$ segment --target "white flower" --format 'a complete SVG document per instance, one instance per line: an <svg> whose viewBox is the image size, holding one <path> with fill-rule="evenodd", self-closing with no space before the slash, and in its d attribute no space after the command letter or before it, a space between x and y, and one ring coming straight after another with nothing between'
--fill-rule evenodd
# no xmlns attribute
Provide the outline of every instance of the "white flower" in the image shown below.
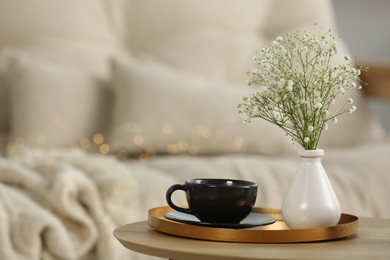
<svg viewBox="0 0 390 260"><path fill-rule="evenodd" d="M307 53L308 51L308 47L307 46L303 46L305 47L301 48L301 52L303 53Z"/></svg>
<svg viewBox="0 0 390 260"><path fill-rule="evenodd" d="M285 78L284 80L283 78L279 80L278 85L280 87L281 87L285 85Z"/></svg>
<svg viewBox="0 0 390 260"><path fill-rule="evenodd" d="M338 123L338 121L337 117L334 117L333 119L333 123L336 124Z"/></svg>
<svg viewBox="0 0 390 260"><path fill-rule="evenodd" d="M291 92L293 89L293 81L292 80L288 80L287 84L286 89Z"/></svg>
<svg viewBox="0 0 390 260"><path fill-rule="evenodd" d="M306 149L316 149L322 131L328 130L328 120L337 123L339 115L355 112L356 107L352 98L346 100L337 98L355 88L361 88L359 79L360 69L354 68L349 56L344 57L345 61L340 64L333 62L333 57L337 52L337 47L335 39L330 30L322 31L314 33L306 32L297 32L278 37L266 47L260 48L253 59L258 68L251 70L247 73L248 81L251 85L262 87L267 90L257 90L256 95L248 95L238 107L240 113L247 117L247 123L253 118L261 118L278 126L290 136L294 142L298 142ZM330 106L343 100L344 104L340 104L342 109L334 115L329 112Z"/></svg>

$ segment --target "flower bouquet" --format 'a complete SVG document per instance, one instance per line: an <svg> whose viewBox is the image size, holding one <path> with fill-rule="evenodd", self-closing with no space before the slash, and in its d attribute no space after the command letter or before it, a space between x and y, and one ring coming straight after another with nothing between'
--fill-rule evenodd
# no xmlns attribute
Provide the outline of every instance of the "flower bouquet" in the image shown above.
<svg viewBox="0 0 390 260"><path fill-rule="evenodd" d="M252 59L258 67L251 69L248 73L248 85L260 86L260 90L243 98L243 102L238 106L239 112L245 116L247 122L254 118L261 118L281 128L295 142L299 143L304 149L299 151L301 161L295 177L285 197L281 208L284 221L291 228L303 228L333 226L338 223L341 213L340 204L323 168L321 162L324 151L317 148L322 132L327 130L329 122L337 123L339 115L353 113L356 109L351 96L342 105L335 109L330 109L338 102L340 96L345 95L353 88L361 88L359 76L362 69L354 67L353 61L346 55L342 64L332 64L332 59L338 52L335 39L330 30L325 32L321 30L317 33L299 32L288 34L284 37L279 36L267 47L261 48Z"/></svg>
<svg viewBox="0 0 390 260"><path fill-rule="evenodd" d="M249 86L255 85L260 86L260 90L243 98L243 102L238 107L240 113L246 117L245 122L250 122L252 118L261 118L279 127L296 142L300 144L306 150L316 150L322 132L327 130L329 121L337 122L340 115L347 113L353 113L356 109L352 97L347 100L335 114L329 112L332 105L336 103L339 96L344 95L352 88L361 88L359 77L361 69L355 68L353 62L347 55L344 59L344 63L336 65L332 64L332 59L338 52L335 39L330 30L325 32L321 31L317 33L303 32L296 32L292 34L287 34L284 38L279 36L267 47L261 48L252 59L257 66L247 72Z"/></svg>

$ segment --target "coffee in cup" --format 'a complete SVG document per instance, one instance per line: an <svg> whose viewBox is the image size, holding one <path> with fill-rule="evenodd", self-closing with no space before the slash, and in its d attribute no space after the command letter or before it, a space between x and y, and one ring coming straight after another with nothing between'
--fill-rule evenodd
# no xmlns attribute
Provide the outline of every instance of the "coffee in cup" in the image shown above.
<svg viewBox="0 0 390 260"><path fill-rule="evenodd" d="M171 186L166 193L166 199L169 206L177 211L194 215L201 221L207 223L238 223L248 216L254 206L257 196L258 185L253 182L243 180L225 179L191 179L182 184L176 184ZM186 197L188 205L188 208L179 207L172 202L171 197L173 193L178 190L182 190L186 192Z"/></svg>

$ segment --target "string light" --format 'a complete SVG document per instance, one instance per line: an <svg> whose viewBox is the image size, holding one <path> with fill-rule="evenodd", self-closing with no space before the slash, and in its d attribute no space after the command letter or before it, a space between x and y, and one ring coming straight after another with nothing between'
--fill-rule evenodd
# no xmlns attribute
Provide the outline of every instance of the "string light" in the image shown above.
<svg viewBox="0 0 390 260"><path fill-rule="evenodd" d="M133 143L138 146L142 146L144 142L144 137L141 135L135 135L133 138Z"/></svg>
<svg viewBox="0 0 390 260"><path fill-rule="evenodd" d="M202 126L198 126L197 129L197 134L205 138L210 138L212 134L212 130L210 128Z"/></svg>
<svg viewBox="0 0 390 260"><path fill-rule="evenodd" d="M165 134L171 134L173 130L173 126L169 123L164 123L166 124L163 124L162 128L162 132Z"/></svg>
<svg viewBox="0 0 390 260"><path fill-rule="evenodd" d="M127 135L129 144L138 146L140 149L140 153L133 153L134 150L125 148L121 149L113 149L105 140L105 136L101 133L94 133L90 138L85 137L75 142L68 146L70 148L80 148L89 152L97 152L104 155L110 154L115 155L118 159L123 160L130 158L135 158L144 163L149 162L155 155L167 153L173 155L182 153L186 153L190 155L200 154L201 150L198 145L193 143L190 139L181 139L168 144L164 150L159 150L162 148L154 147L147 147L143 133L144 126L139 123L125 122L121 124L120 129L123 133ZM212 138L218 142L225 142L228 146L230 143L230 149L233 151L238 151L243 148L244 138L237 136L230 139L226 138L223 131L218 131L214 132L211 127L203 126L195 126L192 138L200 137L203 138ZM7 151L16 151L19 146L27 145L26 139L19 137L15 138L14 143L9 143L7 147ZM173 124L167 122L162 124L160 130L162 134L168 135L173 133L175 129ZM37 134L35 138L36 145L50 145L47 135L41 134ZM53 115L53 121L59 121L60 117L59 115ZM123 147L127 147L125 143Z"/></svg>
<svg viewBox="0 0 390 260"><path fill-rule="evenodd" d="M99 146L99 152L102 154L108 154L110 151L111 150L109 145L107 144L103 144Z"/></svg>
<svg viewBox="0 0 390 260"><path fill-rule="evenodd" d="M86 150L90 148L91 147L91 143L88 138L83 138L80 142L80 146L82 149L86 149Z"/></svg>
<svg viewBox="0 0 390 260"><path fill-rule="evenodd" d="M93 138L93 142L96 144L102 144L104 141L104 136L102 134L98 133L94 135Z"/></svg>

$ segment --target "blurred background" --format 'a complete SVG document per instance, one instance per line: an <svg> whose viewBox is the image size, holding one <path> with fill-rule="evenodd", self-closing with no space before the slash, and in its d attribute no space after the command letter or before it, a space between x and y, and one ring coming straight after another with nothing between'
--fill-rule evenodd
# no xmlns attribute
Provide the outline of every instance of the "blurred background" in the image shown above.
<svg viewBox="0 0 390 260"><path fill-rule="evenodd" d="M390 10L390 1L386 0L375 0L371 1L363 0L333 0L337 24L341 35L348 46L353 56L355 56L363 62L372 63L378 63L386 66L390 66L390 30L389 32L390 20L389 12ZM381 99L372 99L371 97L369 104L372 110L377 113L382 123L388 132L390 132L390 103Z"/></svg>

